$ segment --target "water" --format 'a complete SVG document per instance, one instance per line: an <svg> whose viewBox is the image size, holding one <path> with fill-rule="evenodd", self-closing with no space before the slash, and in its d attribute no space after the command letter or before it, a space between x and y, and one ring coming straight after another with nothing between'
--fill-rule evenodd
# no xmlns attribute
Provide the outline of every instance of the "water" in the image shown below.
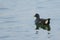
<svg viewBox="0 0 60 40"><path fill-rule="evenodd" d="M60 35L59 37L60 31L60 26L59 28L60 22L60 16L59 18L60 14L59 15L60 11L60 0L0 0L0 40L60 40ZM51 18L51 25L50 23L51 28L51 32L50 33L52 34L48 35L46 30L40 29L38 33L39 34L36 34L34 22L34 15L36 12L40 14L41 18ZM51 38L48 38L49 37Z"/></svg>

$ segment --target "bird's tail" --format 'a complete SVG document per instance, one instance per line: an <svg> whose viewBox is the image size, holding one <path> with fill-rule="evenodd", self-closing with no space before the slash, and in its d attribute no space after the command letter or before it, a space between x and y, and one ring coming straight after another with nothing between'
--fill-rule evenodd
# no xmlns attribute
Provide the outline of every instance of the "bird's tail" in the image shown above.
<svg viewBox="0 0 60 40"><path fill-rule="evenodd" d="M50 18L48 18L45 22L45 24L49 24L50 22Z"/></svg>
<svg viewBox="0 0 60 40"><path fill-rule="evenodd" d="M48 25L50 22L50 18L48 18Z"/></svg>

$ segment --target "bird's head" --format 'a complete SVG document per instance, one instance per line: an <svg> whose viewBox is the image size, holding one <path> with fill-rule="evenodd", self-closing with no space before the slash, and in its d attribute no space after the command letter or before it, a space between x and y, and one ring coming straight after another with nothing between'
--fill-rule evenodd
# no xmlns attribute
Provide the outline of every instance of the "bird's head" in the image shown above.
<svg viewBox="0 0 60 40"><path fill-rule="evenodd" d="M34 17L39 18L39 14L37 12L34 16Z"/></svg>

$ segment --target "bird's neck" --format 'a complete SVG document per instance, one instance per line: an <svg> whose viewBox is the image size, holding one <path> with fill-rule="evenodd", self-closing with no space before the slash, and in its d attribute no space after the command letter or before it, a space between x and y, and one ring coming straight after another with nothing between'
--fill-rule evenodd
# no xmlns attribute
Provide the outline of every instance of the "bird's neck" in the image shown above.
<svg viewBox="0 0 60 40"><path fill-rule="evenodd" d="M36 19L40 19L40 17L36 17Z"/></svg>

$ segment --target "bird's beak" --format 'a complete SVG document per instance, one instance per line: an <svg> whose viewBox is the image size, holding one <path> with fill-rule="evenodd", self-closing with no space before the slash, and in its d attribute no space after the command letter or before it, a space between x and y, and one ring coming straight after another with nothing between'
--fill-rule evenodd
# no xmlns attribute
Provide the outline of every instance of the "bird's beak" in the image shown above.
<svg viewBox="0 0 60 40"><path fill-rule="evenodd" d="M35 18L35 15L34 16Z"/></svg>
<svg viewBox="0 0 60 40"><path fill-rule="evenodd" d="M35 18L35 15L34 16Z"/></svg>

